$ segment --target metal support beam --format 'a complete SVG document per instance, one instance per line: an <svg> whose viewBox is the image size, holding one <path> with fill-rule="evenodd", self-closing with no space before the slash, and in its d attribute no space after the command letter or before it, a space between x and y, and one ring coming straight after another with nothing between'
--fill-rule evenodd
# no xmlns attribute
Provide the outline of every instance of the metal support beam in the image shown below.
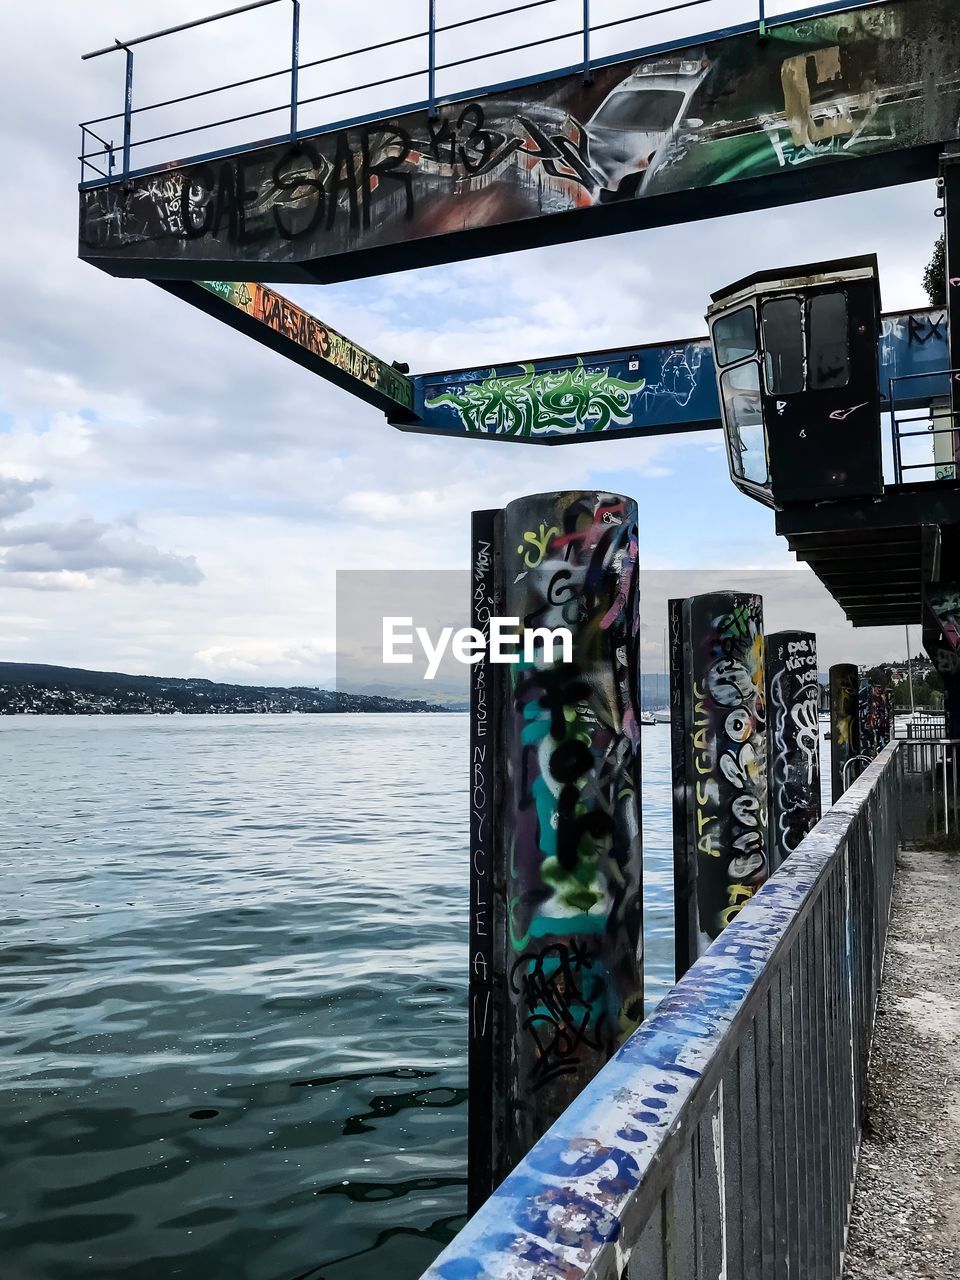
<svg viewBox="0 0 960 1280"><path fill-rule="evenodd" d="M254 282L169 282L161 285L168 291L300 365L328 380L397 420L414 421L413 385L404 372L372 354L282 295Z"/></svg>

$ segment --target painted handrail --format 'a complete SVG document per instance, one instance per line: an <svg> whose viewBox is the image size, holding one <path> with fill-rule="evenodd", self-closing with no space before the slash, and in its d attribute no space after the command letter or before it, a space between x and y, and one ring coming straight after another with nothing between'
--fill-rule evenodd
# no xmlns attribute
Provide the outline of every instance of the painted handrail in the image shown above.
<svg viewBox="0 0 960 1280"><path fill-rule="evenodd" d="M901 764L898 743L890 744L747 905L424 1274L424 1280L607 1280L754 1275L839 1276L856 1166L871 1036L894 877Z"/></svg>
<svg viewBox="0 0 960 1280"><path fill-rule="evenodd" d="M642 12L600 22L592 20L590 0L583 0L581 26L530 38L510 47L497 42L493 48L442 62L437 61L437 36L553 4L558 0L525 0L445 23L438 22L438 0L427 0L426 29L302 63L299 57L299 2L292 0L291 65L158 102L135 106L133 99L134 47L274 5L280 0L255 0L237 7L99 48L81 56L84 61L122 51L125 56L125 94L123 111L81 122L81 187L129 180L133 150L244 121L285 114L290 124L285 136L297 138L300 107L408 80L426 80L428 114L434 116L437 105L437 73L523 50L533 49L575 39L581 40L583 76L589 82L595 70L611 60L592 58L591 36L647 19L716 4L720 0L672 0ZM277 78L287 78L291 90L285 102L152 136L133 140L133 116L265 82ZM426 66L324 93L299 97L301 73L349 58L380 53L408 43L426 41ZM124 142L122 172L105 174L94 162L108 158L107 150L88 150L89 139L96 138L92 127L122 120ZM765 0L756 0L756 19L740 26L738 30L755 29L763 39L770 24L765 12ZM839 8L835 2L812 6L811 15ZM407 104L379 114L386 117L411 107ZM778 15L777 22L797 15ZM848 5L858 0L842 0Z"/></svg>

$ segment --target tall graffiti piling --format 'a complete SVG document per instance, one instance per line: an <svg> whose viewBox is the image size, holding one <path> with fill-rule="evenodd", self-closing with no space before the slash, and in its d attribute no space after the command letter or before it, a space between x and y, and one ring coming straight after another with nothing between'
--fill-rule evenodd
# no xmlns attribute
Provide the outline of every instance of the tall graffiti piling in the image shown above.
<svg viewBox="0 0 960 1280"><path fill-rule="evenodd" d="M742 908L769 876L768 820L762 602L760 596L723 592L688 598L683 611L685 637L684 714L688 859L695 856L698 938L690 941L700 954Z"/></svg>
<svg viewBox="0 0 960 1280"><path fill-rule="evenodd" d="M639 1023L642 1016L642 864L640 806L638 553L636 505L630 499L606 493L564 493L526 497L508 505L499 518L499 599L504 616L519 619L521 630L569 628L573 642L569 663L537 649L532 660L499 667L498 758L501 771L493 859L504 868L502 957L506 985L503 1018L503 1086L494 1099L494 1181L511 1169ZM499 1115L504 1129L502 1145L495 1142Z"/></svg>
<svg viewBox="0 0 960 1280"><path fill-rule="evenodd" d="M843 775L846 763L861 752L859 692L858 668L852 664L836 664L829 669L831 728L831 796L834 803L839 799L845 789Z"/></svg>
<svg viewBox="0 0 960 1280"><path fill-rule="evenodd" d="M767 692L770 847L771 871L776 869L818 822L821 814L819 712L820 689L818 675L816 637L811 632L785 631L766 636L766 688Z"/></svg>

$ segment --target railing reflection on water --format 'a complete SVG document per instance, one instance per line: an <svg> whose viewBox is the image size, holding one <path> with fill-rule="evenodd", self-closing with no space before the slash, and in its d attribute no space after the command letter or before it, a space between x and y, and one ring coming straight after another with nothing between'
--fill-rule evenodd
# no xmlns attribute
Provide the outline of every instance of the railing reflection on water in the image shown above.
<svg viewBox="0 0 960 1280"><path fill-rule="evenodd" d="M887 928L898 839L901 744L891 743L846 793L508 1178L430 1269L423 1280L570 1280L658 1280L666 1277L839 1276L854 1181L874 1012Z"/></svg>

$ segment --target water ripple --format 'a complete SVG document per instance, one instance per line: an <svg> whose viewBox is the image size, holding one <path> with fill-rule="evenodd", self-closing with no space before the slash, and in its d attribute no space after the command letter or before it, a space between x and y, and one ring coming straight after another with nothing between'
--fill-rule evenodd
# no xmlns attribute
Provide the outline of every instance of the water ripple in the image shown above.
<svg viewBox="0 0 960 1280"><path fill-rule="evenodd" d="M415 1280L464 1221L466 1109L467 725L465 716L185 717L16 717L0 723L0 784L7 799L0 841L0 1009L0 1255L10 1280L157 1280L382 1280ZM665 727L648 731L644 743L647 993L654 1002L668 987L672 947L668 735Z"/></svg>

